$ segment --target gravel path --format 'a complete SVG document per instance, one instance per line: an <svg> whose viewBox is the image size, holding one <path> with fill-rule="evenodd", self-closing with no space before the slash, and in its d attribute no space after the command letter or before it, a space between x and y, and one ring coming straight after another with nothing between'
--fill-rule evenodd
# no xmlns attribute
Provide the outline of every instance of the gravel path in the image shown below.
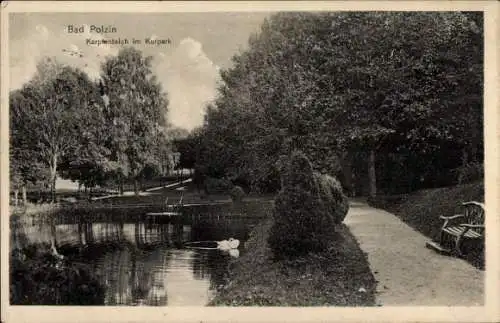
<svg viewBox="0 0 500 323"><path fill-rule="evenodd" d="M463 260L439 254L425 247L427 238L404 223L394 215L385 211L373 208L361 202L352 202L345 223L357 239L362 250L367 254L371 269L378 283L377 290L377 304L392 306L480 306L484 305L484 272L475 268Z"/></svg>

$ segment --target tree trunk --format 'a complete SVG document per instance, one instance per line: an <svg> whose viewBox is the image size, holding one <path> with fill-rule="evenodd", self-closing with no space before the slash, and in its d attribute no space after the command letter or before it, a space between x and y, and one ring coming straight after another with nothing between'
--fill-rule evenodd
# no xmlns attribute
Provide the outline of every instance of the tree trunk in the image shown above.
<svg viewBox="0 0 500 323"><path fill-rule="evenodd" d="M50 172L51 180L50 185L51 193L51 197L52 203L54 203L56 199L56 193L55 189L57 176L57 166L58 158L57 154L54 154L52 158Z"/></svg>
<svg viewBox="0 0 500 323"><path fill-rule="evenodd" d="M468 153L466 148L463 148L462 151L462 166L467 166L468 162Z"/></svg>
<svg viewBox="0 0 500 323"><path fill-rule="evenodd" d="M351 176L352 174L351 179L352 186L351 191L352 189L351 194L352 197L356 197L357 192L356 191L356 186L357 188L356 183L357 180L356 177L354 170L351 174Z"/></svg>
<svg viewBox="0 0 500 323"><path fill-rule="evenodd" d="M24 184L22 187L22 197L23 205L26 205L27 203L27 192L26 187Z"/></svg>
<svg viewBox="0 0 500 323"><path fill-rule="evenodd" d="M18 204L18 198L19 190L16 188L14 191L14 206L16 206L17 208Z"/></svg>
<svg viewBox="0 0 500 323"><path fill-rule="evenodd" d="M134 192L137 197L139 194L139 183L136 177L134 180Z"/></svg>
<svg viewBox="0 0 500 323"><path fill-rule="evenodd" d="M343 180L343 186L344 190L348 191L349 195L353 196L353 180L352 163L351 156L352 155L347 152L340 156L340 160L342 172Z"/></svg>
<svg viewBox="0 0 500 323"><path fill-rule="evenodd" d="M375 157L375 152L374 150L370 150L369 164L368 166L369 186L370 189L369 194L370 197L375 197L377 192L376 179Z"/></svg>

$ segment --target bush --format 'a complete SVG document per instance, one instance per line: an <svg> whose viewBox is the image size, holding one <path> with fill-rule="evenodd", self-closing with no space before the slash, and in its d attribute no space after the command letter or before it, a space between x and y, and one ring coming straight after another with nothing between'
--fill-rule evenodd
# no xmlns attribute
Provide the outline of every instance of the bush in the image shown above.
<svg viewBox="0 0 500 323"><path fill-rule="evenodd" d="M484 164L475 162L474 163L470 163L455 170L457 177L458 184L463 184L470 183L484 179Z"/></svg>
<svg viewBox="0 0 500 323"><path fill-rule="evenodd" d="M206 178L204 182L205 188L208 194L227 193L233 186L232 182L226 179L222 179L210 177Z"/></svg>
<svg viewBox="0 0 500 323"><path fill-rule="evenodd" d="M334 177L324 174L314 173L314 179L316 183L320 196L327 209L327 211L332 218L334 223L338 224L342 223L346 216L349 208L347 197L344 195L341 184Z"/></svg>
<svg viewBox="0 0 500 323"><path fill-rule="evenodd" d="M242 201L246 194L244 190L239 186L235 185L229 192L232 200L236 202Z"/></svg>
<svg viewBox="0 0 500 323"><path fill-rule="evenodd" d="M11 253L10 262L10 303L13 305L102 305L104 302L104 288L92 275L90 270L83 265L77 265L65 260L59 260L52 256L48 250L48 246L31 246L21 250L15 250Z"/></svg>
<svg viewBox="0 0 500 323"><path fill-rule="evenodd" d="M334 232L334 222L332 217L328 214L328 210L320 197L314 177L312 166L307 157L302 152L293 152L288 168L283 174L283 187L276 198L273 213L274 222L271 228L268 243L276 258L294 258L311 252L325 250Z"/></svg>

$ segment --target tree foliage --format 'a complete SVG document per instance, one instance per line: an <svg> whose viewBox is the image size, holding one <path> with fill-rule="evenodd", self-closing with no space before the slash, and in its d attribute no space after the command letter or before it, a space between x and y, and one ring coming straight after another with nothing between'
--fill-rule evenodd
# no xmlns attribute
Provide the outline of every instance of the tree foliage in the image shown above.
<svg viewBox="0 0 500 323"><path fill-rule="evenodd" d="M28 103L21 90L16 90L11 93L9 98L10 114L10 178L11 188L17 190L29 184L47 180L46 176L45 167L37 150L33 149L36 143L33 138L27 135L29 125L25 122L29 117Z"/></svg>
<svg viewBox="0 0 500 323"><path fill-rule="evenodd" d="M315 172L313 177L315 182L316 188L319 194L320 199L322 200L328 210L328 214L332 217L335 224L339 224L342 223L346 216L349 208L348 201L339 182L335 178L331 176L326 174L322 174Z"/></svg>
<svg viewBox="0 0 500 323"><path fill-rule="evenodd" d="M108 57L102 65L102 72L101 77L106 87L110 102L106 112L106 117L109 122L109 140L106 146L111 150L111 159L114 163L114 172L117 177L138 179L143 175L142 170L147 167L156 168L160 163L158 151L151 147L159 147L159 142L163 142L163 138L167 124L166 117L168 102L167 97L152 71L151 66L152 57L144 57L140 51L133 48L124 48L116 56Z"/></svg>
<svg viewBox="0 0 500 323"><path fill-rule="evenodd" d="M369 175L376 187L375 177L389 153L411 156L425 155L430 160L444 150L461 151L472 159L482 159L482 56L483 46L481 13L441 12L345 12L325 13L277 13L263 23L260 33L250 37L248 49L233 58L233 67L222 72L223 83L219 90L219 96L214 105L208 108L204 130L206 156L200 163L215 176L243 177L248 179L256 189L279 187L280 160L298 147L308 155L316 171L338 175L341 171L344 152L369 152ZM440 165L434 164L429 177L436 176ZM447 167L458 167L460 161Z"/></svg>
<svg viewBox="0 0 500 323"><path fill-rule="evenodd" d="M169 127L166 118L168 102L166 95L151 70L151 57L144 57L140 51L130 48L124 48L115 56L107 57L102 66L102 73L100 81L93 81L81 70L60 64L55 59L47 58L39 62L35 76L19 90L12 91L10 96L11 160L11 183L16 187L47 179L54 193L57 175L77 181L89 187L105 184L115 179L121 184L128 179L136 180L160 174L171 149Z"/></svg>
<svg viewBox="0 0 500 323"><path fill-rule="evenodd" d="M11 123L12 135L12 144L11 151L14 164L15 174L21 174L26 184L27 180L32 181L23 169L30 168L32 172L40 168L40 163L50 172L49 181L52 193L54 194L58 168L62 160L67 157L79 146L80 141L86 134L86 120L91 111L98 108L99 99L88 76L81 70L62 65L53 59L45 59L38 64L37 72L34 78L13 95L11 100L12 108Z"/></svg>
<svg viewBox="0 0 500 323"><path fill-rule="evenodd" d="M287 171L283 173L283 187L276 197L273 215L274 220L268 240L269 245L277 258L292 258L326 248L331 241L332 234L335 230L334 221L326 205L320 196L311 163L303 153L296 151L291 156Z"/></svg>

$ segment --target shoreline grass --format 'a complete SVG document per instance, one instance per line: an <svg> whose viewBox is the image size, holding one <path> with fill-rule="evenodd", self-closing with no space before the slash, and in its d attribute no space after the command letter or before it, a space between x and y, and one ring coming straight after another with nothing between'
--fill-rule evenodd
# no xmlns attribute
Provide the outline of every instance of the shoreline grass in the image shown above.
<svg viewBox="0 0 500 323"><path fill-rule="evenodd" d="M68 259L57 259L51 254L49 244L35 244L11 251L9 260L10 266L9 272L10 278L10 293L9 297L11 305L102 305L104 301L105 287L99 283L98 278L87 264L77 263Z"/></svg>
<svg viewBox="0 0 500 323"><path fill-rule="evenodd" d="M345 225L339 225L337 229L337 238L326 251L315 254L310 254L294 261L274 261L267 240L272 223L272 219L266 219L254 228L249 239L245 244L245 248L240 258L233 260L230 266L230 276L228 285L219 289L216 297L210 302L208 306L375 306L375 298L376 282L370 270L366 256L362 251L354 237Z"/></svg>

